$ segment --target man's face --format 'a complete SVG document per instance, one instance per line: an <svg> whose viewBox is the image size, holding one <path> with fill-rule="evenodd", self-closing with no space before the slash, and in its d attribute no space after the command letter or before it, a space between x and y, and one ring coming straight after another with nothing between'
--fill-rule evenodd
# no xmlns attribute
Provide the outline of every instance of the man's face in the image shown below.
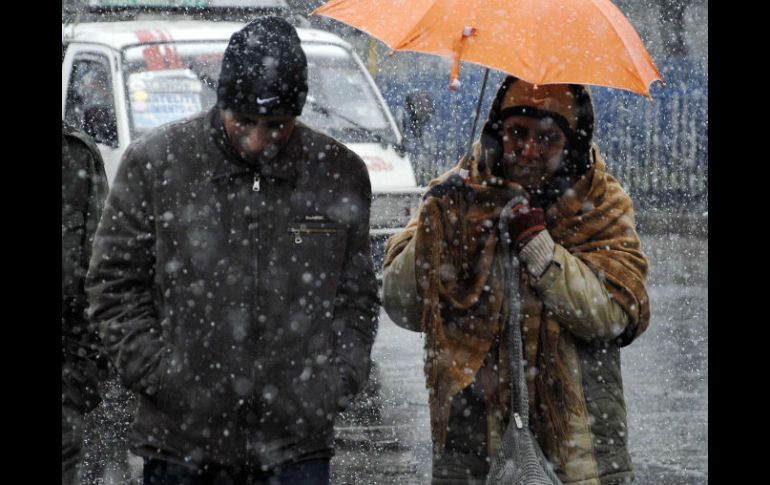
<svg viewBox="0 0 770 485"><path fill-rule="evenodd" d="M287 142L295 124L295 117L289 116L270 116L250 115L223 110L222 117L225 130L233 147L245 161L257 161L274 158Z"/></svg>
<svg viewBox="0 0 770 485"><path fill-rule="evenodd" d="M520 184L529 190L542 188L559 168L565 158L567 145L567 137L558 125L550 118L543 118L539 119L526 116L511 116L503 122L503 167L506 178Z"/></svg>

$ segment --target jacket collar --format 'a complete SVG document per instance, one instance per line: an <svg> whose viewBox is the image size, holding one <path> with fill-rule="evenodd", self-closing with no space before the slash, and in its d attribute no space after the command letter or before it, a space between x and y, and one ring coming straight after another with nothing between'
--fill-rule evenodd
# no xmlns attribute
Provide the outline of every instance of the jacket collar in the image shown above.
<svg viewBox="0 0 770 485"><path fill-rule="evenodd" d="M286 144L272 161L259 165L247 162L238 155L230 144L220 117L218 108L213 107L206 116L205 124L213 144L222 157L215 157L212 180L220 180L239 175L255 172L262 176L269 176L284 180L288 182L295 183L299 173L299 166L302 153L302 139L301 132L304 127L298 120Z"/></svg>

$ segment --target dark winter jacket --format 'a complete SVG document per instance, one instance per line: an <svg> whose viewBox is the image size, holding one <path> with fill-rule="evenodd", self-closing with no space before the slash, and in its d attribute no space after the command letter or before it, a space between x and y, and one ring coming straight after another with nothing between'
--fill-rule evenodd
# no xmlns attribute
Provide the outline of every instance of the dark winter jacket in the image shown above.
<svg viewBox="0 0 770 485"><path fill-rule="evenodd" d="M91 253L91 246L107 192L107 184L102 158L94 143L85 134L62 121L62 403L84 413L94 408L99 402L96 360L98 356L98 335L95 328L89 325L86 315L87 301L84 286L84 281Z"/></svg>
<svg viewBox="0 0 770 485"><path fill-rule="evenodd" d="M141 396L131 435L134 452L181 463L254 464L271 467L298 459L331 454L334 416L367 379L378 314L377 286L371 259L368 232L371 191L367 169L359 157L334 140L298 123L275 162L254 170L230 151L217 109L159 129L135 141L124 154L97 233L89 275L90 312L99 323L106 346L125 384Z"/></svg>

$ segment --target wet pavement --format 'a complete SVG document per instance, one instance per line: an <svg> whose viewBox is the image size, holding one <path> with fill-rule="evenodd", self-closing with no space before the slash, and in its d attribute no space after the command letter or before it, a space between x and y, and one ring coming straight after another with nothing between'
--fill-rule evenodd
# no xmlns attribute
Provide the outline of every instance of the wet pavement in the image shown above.
<svg viewBox="0 0 770 485"><path fill-rule="evenodd" d="M648 331L621 353L628 416L630 449L638 484L673 485L705 484L708 480L707 448L708 428L708 287L708 240L704 237L685 237L673 235L642 236L643 248L651 262L648 284L652 305L652 319ZM423 335L399 328L382 312L379 332L373 350L374 366L369 386L350 411L339 419L336 428L337 453L332 462L332 484L337 485L360 484L430 484L431 455L428 405L422 367ZM92 454L86 471L90 478L82 483L94 484L129 483L128 475L137 480L141 473L141 459L131 457L126 471L114 461ZM102 433L89 433L91 452L115 440L114 426L101 424ZM100 407L90 420L124 420L120 427L127 425L125 414ZM126 399L115 394L110 401Z"/></svg>

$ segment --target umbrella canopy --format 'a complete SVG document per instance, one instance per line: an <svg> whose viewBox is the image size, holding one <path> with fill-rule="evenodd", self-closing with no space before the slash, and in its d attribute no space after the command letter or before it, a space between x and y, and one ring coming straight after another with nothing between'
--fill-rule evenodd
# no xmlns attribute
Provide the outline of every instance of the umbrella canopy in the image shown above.
<svg viewBox="0 0 770 485"><path fill-rule="evenodd" d="M454 59L450 77L450 87L458 86L460 60L464 60L508 73L533 84L575 83L619 88L649 96L649 85L661 76L636 31L618 8L608 0L331 0L310 14L333 18L366 32L384 42L394 51L405 50L440 55Z"/></svg>

